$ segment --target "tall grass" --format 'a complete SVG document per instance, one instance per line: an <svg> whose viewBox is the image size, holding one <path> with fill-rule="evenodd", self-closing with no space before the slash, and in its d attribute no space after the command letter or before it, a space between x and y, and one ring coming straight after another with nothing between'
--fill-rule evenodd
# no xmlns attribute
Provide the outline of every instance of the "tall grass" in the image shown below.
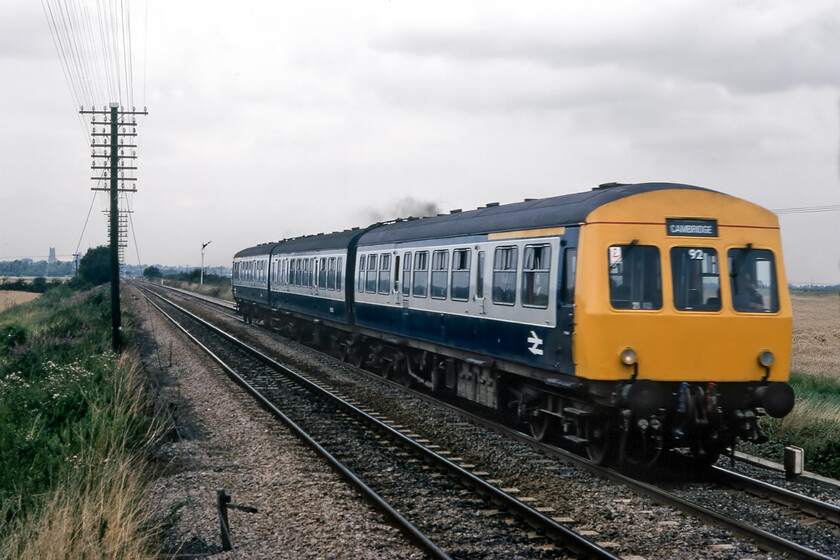
<svg viewBox="0 0 840 560"><path fill-rule="evenodd" d="M62 289L49 292L39 300L0 315L0 525L0 559L34 558L149 558L153 537L142 492L147 478L141 450L153 435L154 424L144 413L143 380L135 358L127 355L120 358L108 351L109 301L102 288L81 294Z"/></svg>
<svg viewBox="0 0 840 560"><path fill-rule="evenodd" d="M133 451L138 433L149 435L148 424L141 412L141 379L133 358L125 358L115 363L105 391L111 395L107 401L93 397L87 414L88 421L73 429L73 437L86 444L79 453L65 459L66 466L62 469L57 482L33 508L11 522L7 537L0 546L0 559L63 559L67 558L138 559L151 557L153 535L143 494L146 481L146 467L141 456Z"/></svg>

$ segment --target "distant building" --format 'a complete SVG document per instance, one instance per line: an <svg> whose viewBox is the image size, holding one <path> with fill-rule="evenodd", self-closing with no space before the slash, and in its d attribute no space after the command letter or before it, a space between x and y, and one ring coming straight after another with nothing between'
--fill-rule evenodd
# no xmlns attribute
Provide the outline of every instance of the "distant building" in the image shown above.
<svg viewBox="0 0 840 560"><path fill-rule="evenodd" d="M50 247L49 251L48 264L52 264L56 263L56 258L55 249L54 247Z"/></svg>

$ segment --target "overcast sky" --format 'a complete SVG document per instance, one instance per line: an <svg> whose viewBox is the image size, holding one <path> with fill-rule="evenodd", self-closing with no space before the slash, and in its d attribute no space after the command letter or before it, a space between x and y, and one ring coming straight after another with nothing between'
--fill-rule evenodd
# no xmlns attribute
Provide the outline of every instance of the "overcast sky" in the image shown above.
<svg viewBox="0 0 840 560"><path fill-rule="evenodd" d="M208 241L206 265L227 265L237 250L263 241L364 225L425 206L445 211L581 191L604 182L674 181L705 186L775 209L840 204L840 6L836 0L582 2L270 1L221 2L132 0L135 104L149 107L141 129L132 236L126 262L148 264L199 265L201 243ZM91 202L90 152L40 1L2 0L0 11L0 260L46 256L50 246L66 259L76 250ZM840 212L780 215L788 275L791 282L840 283ZM106 242L105 198L96 199L80 250Z"/></svg>

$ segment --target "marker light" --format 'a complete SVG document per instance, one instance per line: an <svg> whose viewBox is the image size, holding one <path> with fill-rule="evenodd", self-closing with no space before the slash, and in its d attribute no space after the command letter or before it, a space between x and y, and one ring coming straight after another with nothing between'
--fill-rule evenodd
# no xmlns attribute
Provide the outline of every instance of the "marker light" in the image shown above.
<svg viewBox="0 0 840 560"><path fill-rule="evenodd" d="M765 350L759 356L759 361L761 365L765 367L769 367L773 364L774 360L774 356L772 352Z"/></svg>
<svg viewBox="0 0 840 560"><path fill-rule="evenodd" d="M636 363L637 359L636 354L632 349L628 347L621 352L621 360L624 364L628 365L632 365Z"/></svg>

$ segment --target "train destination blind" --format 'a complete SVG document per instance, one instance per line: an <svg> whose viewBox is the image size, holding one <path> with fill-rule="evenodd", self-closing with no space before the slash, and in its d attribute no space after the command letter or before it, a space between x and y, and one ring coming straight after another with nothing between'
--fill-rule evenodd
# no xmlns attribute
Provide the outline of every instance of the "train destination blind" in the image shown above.
<svg viewBox="0 0 840 560"><path fill-rule="evenodd" d="M717 220L680 219L666 219L666 231L668 236L712 237L718 237Z"/></svg>

